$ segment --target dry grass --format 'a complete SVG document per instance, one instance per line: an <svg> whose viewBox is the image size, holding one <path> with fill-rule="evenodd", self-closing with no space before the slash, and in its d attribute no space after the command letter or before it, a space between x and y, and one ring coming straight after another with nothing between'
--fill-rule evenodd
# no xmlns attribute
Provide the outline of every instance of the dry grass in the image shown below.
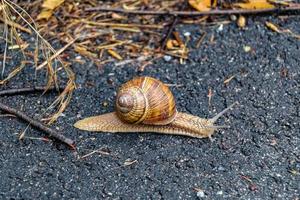
<svg viewBox="0 0 300 200"><path fill-rule="evenodd" d="M54 86L58 87L61 82L63 81L59 73L66 72L68 81L64 90L56 99L48 110L53 111L48 118L49 124L55 121L65 109L71 99L72 93L75 88L75 76L70 67L64 64L60 58L59 53L62 53L65 48L61 51L57 52L41 34L38 30L38 27L33 18L22 8L17 4L11 1L5 0L1 0L0 10L1 14L0 20L3 22L4 30L2 39L5 40L5 45L3 57L1 74L2 78L0 85L3 85L12 80L16 76L25 68L27 64L33 64L36 70L47 70L47 78L46 89ZM6 65L8 56L10 54L12 59L16 56L22 56L23 58L19 66L16 67L11 70L5 78L4 75L7 69ZM30 42L27 43L25 37L21 37L27 33L31 36L35 36L34 46L31 46ZM9 46L13 46L14 48L9 49ZM36 76L36 72L32 77ZM56 108L56 112L52 110ZM21 35L19 31L23 32Z"/></svg>

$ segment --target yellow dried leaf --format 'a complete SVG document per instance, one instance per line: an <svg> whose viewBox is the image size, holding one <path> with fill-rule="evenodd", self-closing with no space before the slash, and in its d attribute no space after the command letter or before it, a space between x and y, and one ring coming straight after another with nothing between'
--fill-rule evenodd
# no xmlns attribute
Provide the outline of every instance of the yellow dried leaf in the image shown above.
<svg viewBox="0 0 300 200"><path fill-rule="evenodd" d="M238 7L244 9L265 9L274 8L275 6L270 3L266 0L250 0L244 3L237 3L233 4L234 7Z"/></svg>
<svg viewBox="0 0 300 200"><path fill-rule="evenodd" d="M270 22L267 22L265 23L268 28L275 32L280 33L281 32L279 28L274 24Z"/></svg>
<svg viewBox="0 0 300 200"><path fill-rule="evenodd" d="M123 60L123 58L115 51L111 49L109 49L108 52L111 56L119 60Z"/></svg>
<svg viewBox="0 0 300 200"><path fill-rule="evenodd" d="M212 5L211 4L211 0L190 0L188 1L190 5L191 6L197 10L201 12L202 11L209 11Z"/></svg>
<svg viewBox="0 0 300 200"><path fill-rule="evenodd" d="M176 48L174 47L179 47L180 46L177 40L169 39L166 44L167 49L171 49L169 50Z"/></svg>
<svg viewBox="0 0 300 200"><path fill-rule="evenodd" d="M42 11L37 17L38 20L46 19L47 20L52 16L53 12L53 10L51 10L43 9Z"/></svg>
<svg viewBox="0 0 300 200"><path fill-rule="evenodd" d="M169 39L166 44L166 48L169 49L173 49L174 47L171 39Z"/></svg>
<svg viewBox="0 0 300 200"><path fill-rule="evenodd" d="M65 0L44 0L44 3L42 5L43 8L41 12L37 17L38 20L46 19L47 20L52 16L54 9L60 6L64 1Z"/></svg>
<svg viewBox="0 0 300 200"><path fill-rule="evenodd" d="M44 0L44 4L43 2L42 7L50 10L53 10L61 5L64 1L65 0Z"/></svg>

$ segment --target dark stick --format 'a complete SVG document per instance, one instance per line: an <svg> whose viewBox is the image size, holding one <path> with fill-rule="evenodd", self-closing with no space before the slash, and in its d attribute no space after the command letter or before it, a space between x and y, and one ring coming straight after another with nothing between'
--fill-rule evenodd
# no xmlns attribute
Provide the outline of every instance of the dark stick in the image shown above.
<svg viewBox="0 0 300 200"><path fill-rule="evenodd" d="M178 16L174 16L173 22L169 28L167 33L163 40L162 41L161 49L163 49L164 51L167 42L171 35L178 21Z"/></svg>
<svg viewBox="0 0 300 200"><path fill-rule="evenodd" d="M41 92L47 91L46 92L53 90L63 91L65 89L61 87L58 88L54 87L47 88L49 89L46 91L46 87L27 87L29 88L25 88L9 89L0 91L0 96L11 95L9 96L14 95L16 95L26 93Z"/></svg>
<svg viewBox="0 0 300 200"><path fill-rule="evenodd" d="M282 7L266 9L248 10L241 9L219 10L217 9L209 11L202 12L194 11L162 11L140 10L128 10L116 8L95 7L91 8L86 8L85 11L90 12L96 11L111 12L115 12L128 14L149 15L162 15L183 16L191 16L189 17L197 16L218 15L222 15L241 14L246 15L257 14L261 14L274 13L278 14L283 13L294 11L300 11L300 6L292 6L290 7Z"/></svg>
<svg viewBox="0 0 300 200"><path fill-rule="evenodd" d="M176 15L175 15L172 23L171 26L170 26L166 36L165 37L162 41L162 45L161 46L162 50L164 50L167 42L176 26L178 22L179 17ZM180 9L181 11L185 9L186 5L186 3L185 1Z"/></svg>
<svg viewBox="0 0 300 200"><path fill-rule="evenodd" d="M71 139L68 138L61 134L46 126L42 123L35 119L31 118L24 113L20 111L10 107L0 102L0 110L1 110L14 115L23 120L29 123L33 126L42 131L46 133L50 136L68 145L73 149L75 148L75 142Z"/></svg>

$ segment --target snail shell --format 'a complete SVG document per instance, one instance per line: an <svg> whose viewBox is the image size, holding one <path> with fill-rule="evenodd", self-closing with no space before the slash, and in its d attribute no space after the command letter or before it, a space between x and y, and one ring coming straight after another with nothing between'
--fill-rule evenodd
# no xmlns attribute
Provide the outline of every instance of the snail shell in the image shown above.
<svg viewBox="0 0 300 200"><path fill-rule="evenodd" d="M175 99L169 88L165 84L158 80L150 77L139 77L131 80L121 86L118 92L116 100L116 111L119 118L123 121L128 123L137 124L141 123L143 124L164 125L168 124L174 120L176 116L177 112L176 106Z"/></svg>

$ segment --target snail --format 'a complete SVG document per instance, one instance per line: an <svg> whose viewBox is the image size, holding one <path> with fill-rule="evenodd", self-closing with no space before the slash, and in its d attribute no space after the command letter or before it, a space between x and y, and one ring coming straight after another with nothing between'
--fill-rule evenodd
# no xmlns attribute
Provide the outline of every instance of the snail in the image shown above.
<svg viewBox="0 0 300 200"><path fill-rule="evenodd" d="M226 112L234 106L237 102L234 103L219 113L214 117L210 119L204 119L190 114L177 111L175 99L168 86L158 80L151 77L137 77L123 84L120 88L117 94L116 101L115 112L107 113L102 115L90 117L80 120L74 124L75 127L82 130L105 132L151 132L167 134L190 136L190 137L201 138L211 137L216 129L229 127L227 126L217 126L213 124Z"/></svg>

